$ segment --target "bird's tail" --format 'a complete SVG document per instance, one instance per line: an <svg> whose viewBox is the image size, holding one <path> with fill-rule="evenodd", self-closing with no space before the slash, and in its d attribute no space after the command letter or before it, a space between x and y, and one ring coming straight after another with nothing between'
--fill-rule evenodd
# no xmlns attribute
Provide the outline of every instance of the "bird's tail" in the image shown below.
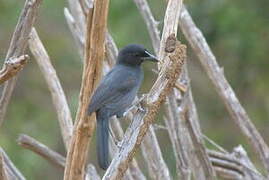
<svg viewBox="0 0 269 180"><path fill-rule="evenodd" d="M99 167L105 170L108 168L109 164L109 146L108 142L109 134L109 121L108 123L109 118L105 117L102 117L103 116L98 113L97 114L97 152Z"/></svg>

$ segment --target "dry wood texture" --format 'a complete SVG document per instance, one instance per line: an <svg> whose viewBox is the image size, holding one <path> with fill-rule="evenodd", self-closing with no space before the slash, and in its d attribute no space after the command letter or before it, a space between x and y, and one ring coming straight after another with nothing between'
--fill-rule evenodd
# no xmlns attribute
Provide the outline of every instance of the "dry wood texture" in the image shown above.
<svg viewBox="0 0 269 180"><path fill-rule="evenodd" d="M7 61L11 58L18 57L24 54L25 48L26 50L29 35L35 21L37 15L38 9L42 1L43 0L26 0L25 4L20 16L16 27L14 32L12 36L11 42L6 56L6 61ZM0 127L4 119L8 105L16 83L17 78L15 77L8 81L4 84L4 88L1 96L0 103Z"/></svg>
<svg viewBox="0 0 269 180"><path fill-rule="evenodd" d="M72 119L68 104L66 98L65 94L61 85L60 81L54 68L51 63L50 59L35 29L33 29L30 35L29 42L29 47L36 60L39 67L46 81L52 96L53 103L57 112L59 122L62 134L63 141L65 145L65 146L67 150L72 135L73 125Z"/></svg>
<svg viewBox="0 0 269 180"><path fill-rule="evenodd" d="M197 28L188 12L184 6L181 16L180 21L180 26L185 36L193 50L198 57L203 67L213 84L217 92L221 98L236 124L252 146L254 150L258 155L261 161L266 168L269 173L269 149L267 145L258 131L252 122L244 109L237 98L232 88L226 79L223 72L222 68L220 68L213 53L212 52L200 30Z"/></svg>
<svg viewBox="0 0 269 180"><path fill-rule="evenodd" d="M95 115L94 113L90 116L87 115L87 110L89 102L89 97L93 92L97 85L101 77L102 67L102 62L104 58L105 38L107 19L108 12L109 0L104 0L102 1L96 1L95 0L92 17L90 12L88 13L87 22L87 39L86 44L84 66L81 89L80 94L80 99L78 111L76 118L76 122L70 146L68 151L66 168L64 178L66 180L80 180L84 178L85 165L88 153L89 143L93 134L95 126Z"/></svg>
<svg viewBox="0 0 269 180"><path fill-rule="evenodd" d="M4 62L4 65L0 72L0 84L1 84L8 80L14 76L21 70L22 70L24 66L29 58L29 56L27 55L23 55L16 58L12 58Z"/></svg>

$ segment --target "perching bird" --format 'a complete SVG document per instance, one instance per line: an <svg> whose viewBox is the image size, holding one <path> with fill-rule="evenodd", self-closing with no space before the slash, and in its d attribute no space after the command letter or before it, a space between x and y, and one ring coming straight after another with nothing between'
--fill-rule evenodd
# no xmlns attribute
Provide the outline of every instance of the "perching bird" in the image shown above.
<svg viewBox="0 0 269 180"><path fill-rule="evenodd" d="M92 97L88 110L89 115L94 112L96 112L97 122L97 154L99 166L104 170L108 168L109 164L109 147L108 143L109 133L109 118L115 115L119 118L123 116L123 114L127 109L131 107L133 101L136 96L141 84L143 77L143 71L140 65L145 61L158 61L154 55L150 54L142 45L132 44L126 46L119 52L115 66L105 76L100 83Z"/></svg>

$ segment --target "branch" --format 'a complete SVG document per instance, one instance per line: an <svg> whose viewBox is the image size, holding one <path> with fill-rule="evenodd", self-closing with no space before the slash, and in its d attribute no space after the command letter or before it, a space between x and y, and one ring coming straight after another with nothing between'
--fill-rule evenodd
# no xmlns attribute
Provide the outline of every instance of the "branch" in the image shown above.
<svg viewBox="0 0 269 180"><path fill-rule="evenodd" d="M2 148L0 148L0 154L2 158L2 161L4 165L8 179L25 180L25 178L21 173L15 166L9 158L8 156Z"/></svg>
<svg viewBox="0 0 269 180"><path fill-rule="evenodd" d="M160 33L158 29L158 23L153 16L146 0L133 0L135 3L141 14L142 15L145 22L147 26L148 31L151 38L153 47L156 54L159 52L160 42Z"/></svg>
<svg viewBox="0 0 269 180"><path fill-rule="evenodd" d="M251 121L246 112L240 103L230 85L226 79L222 71L217 62L215 57L209 47L201 31L197 28L187 10L183 8L180 21L180 26L186 38L190 44L193 50L198 57L204 69L207 73L211 80L217 92L222 99L225 105L233 119L243 134L247 139L250 143L255 151L258 155L261 161L266 168L269 173L269 149L267 145L264 140Z"/></svg>
<svg viewBox="0 0 269 180"><path fill-rule="evenodd" d="M68 151L66 168L64 178L66 180L80 180L84 178L84 170L88 152L89 144L94 131L95 125L95 117L94 112L91 116L87 116L87 110L89 102L89 97L93 92L99 81L101 77L102 67L102 62L104 58L105 38L107 19L109 0L102 1L95 1L94 4L93 15L91 19L91 13L88 13L87 22L87 37L85 53L86 58L84 62L84 66L81 89L80 94L80 100L76 118L76 122L70 146Z"/></svg>
<svg viewBox="0 0 269 180"><path fill-rule="evenodd" d="M172 102L177 98L173 92L167 100L166 111L169 117L169 119L166 118L166 125L171 128L168 128L169 135L171 139L174 151L176 158L177 165L178 175L185 179L189 178L190 169L188 168L192 167L192 171L196 178L212 179L215 175L204 147L203 142L200 136L201 135L199 123L195 105L192 99L191 90L189 86L188 91L189 96L185 96L192 101L188 101L189 110L192 116L188 119L190 123L188 127L185 122L184 117L179 117L177 110L178 109L177 104ZM160 45L160 39L158 33L157 25L151 12L146 0L134 0L147 25L155 51L157 51L155 47ZM172 31L177 32L178 21L167 21L169 24L172 23L166 31ZM174 86L180 91L187 92L187 88L181 85L178 81ZM183 80L183 75L182 77L183 81L189 80L186 65L184 68L186 72ZM180 8L180 6L175 6L175 8ZM192 139L189 137L193 134ZM180 126L176 125L176 124L180 123ZM198 127L193 127L196 125Z"/></svg>
<svg viewBox="0 0 269 180"><path fill-rule="evenodd" d="M18 137L17 141L19 145L34 152L42 157L57 167L64 169L65 163L65 158L61 155L60 154L55 152L43 144L39 142L33 138L29 136L22 134Z"/></svg>
<svg viewBox="0 0 269 180"><path fill-rule="evenodd" d="M72 135L73 125L71 114L68 105L65 94L62 87L59 79L54 68L51 63L50 59L34 27L30 35L29 41L29 47L32 53L35 58L40 69L43 75L44 76L52 96L53 103L57 112L59 124L60 124L63 141L65 145L65 146L67 150Z"/></svg>
<svg viewBox="0 0 269 180"><path fill-rule="evenodd" d="M142 106L142 107L146 108L144 110L138 109L134 116L133 122L130 126L125 134L122 145L122 149L116 154L104 176L103 179L119 179L122 177L128 166L128 164L132 159L141 142L154 118L160 106L165 99L166 96L172 88L181 71L182 64L184 63L186 54L186 47L178 42L175 43L174 51L172 53L168 53L165 61L169 61L165 64L168 65L163 67L157 80L154 84L148 95L146 96Z"/></svg>
<svg viewBox="0 0 269 180"><path fill-rule="evenodd" d="M19 57L24 54L24 52L26 48L29 35L29 34L34 23L36 18L38 9L42 1L43 0L26 0L25 4L20 16L14 32L11 41L6 57L6 63L10 58L15 57ZM8 105L9 102L16 83L16 78L12 78L12 79L6 82L1 96L0 103L0 127L4 119Z"/></svg>
<svg viewBox="0 0 269 180"><path fill-rule="evenodd" d="M3 180L9 180L6 170L5 162L4 161L3 156L4 155L0 154L0 179Z"/></svg>
<svg viewBox="0 0 269 180"><path fill-rule="evenodd" d="M64 8L64 12L65 18L67 22L69 28L71 32L77 46L79 53L79 54L83 60L84 49L85 45L85 37L81 30L79 28L77 24L77 23L72 15L68 9L69 8Z"/></svg>
<svg viewBox="0 0 269 180"><path fill-rule="evenodd" d="M27 55L23 55L16 58L12 58L4 62L4 65L0 72L0 84L1 84L8 80L14 76L23 69L24 66L29 58L29 56Z"/></svg>
<svg viewBox="0 0 269 180"><path fill-rule="evenodd" d="M219 176L224 178L235 179L240 179L239 177L243 178L247 180L265 180L266 178L261 175L256 169L253 165L248 158L246 153L244 149L240 146L238 147L240 148L235 148L233 152L231 153L225 153L211 150L207 150L207 152L210 158L210 160L216 171Z"/></svg>
<svg viewBox="0 0 269 180"><path fill-rule="evenodd" d="M141 147L142 153L147 164L149 172L149 177L150 175L151 179L163 179L167 180L171 179L170 173L166 163L165 162L158 142L157 137L155 133L152 125L151 124L147 133L144 138L143 143L142 141Z"/></svg>

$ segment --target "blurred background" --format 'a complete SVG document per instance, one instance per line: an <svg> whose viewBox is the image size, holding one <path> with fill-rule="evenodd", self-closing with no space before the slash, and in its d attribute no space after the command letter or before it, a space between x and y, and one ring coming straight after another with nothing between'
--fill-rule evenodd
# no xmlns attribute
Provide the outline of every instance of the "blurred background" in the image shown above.
<svg viewBox="0 0 269 180"><path fill-rule="evenodd" d="M268 120L269 110L269 67L268 63L269 41L269 0L263 0L256 1L246 0L229 1L225 0L206 0L202 1L194 0L189 0L185 3L198 27L202 30L220 65L224 68L224 72L242 104L267 143L269 143L269 124ZM16 140L20 133L25 133L35 138L64 155L65 154L57 118L47 86L33 57L20 74L15 91L11 100L5 120L0 132L0 146L7 152L11 159L28 179L61 179L63 172L31 152L17 145ZM53 64L56 69L67 97L74 118L78 101L82 69L81 60L64 17L63 8L68 5L66 1L44 0L36 24L36 28L51 58ZM260 163L255 157L253 152L227 112L206 75L192 51L188 48L189 59L188 63L194 97L197 106L203 133L229 151L239 144L243 145L259 167ZM120 48L130 43L140 43L145 45L149 50L153 51L146 27L133 1L111 1L108 25L109 30ZM12 34L24 2L23 0L0 0L0 54L1 64L3 64ZM171 145L167 144L168 134L163 130L158 130L157 133L165 159L173 175L175 175L175 162ZM156 77L151 71L156 65L149 63L144 65L145 80L140 93L144 93L148 91ZM165 4L163 0L148 0L156 18L160 23L160 28L162 27ZM94 138L89 157L95 164L95 140ZM156 123L163 124L160 113ZM186 43L183 35L179 31L179 38Z"/></svg>

